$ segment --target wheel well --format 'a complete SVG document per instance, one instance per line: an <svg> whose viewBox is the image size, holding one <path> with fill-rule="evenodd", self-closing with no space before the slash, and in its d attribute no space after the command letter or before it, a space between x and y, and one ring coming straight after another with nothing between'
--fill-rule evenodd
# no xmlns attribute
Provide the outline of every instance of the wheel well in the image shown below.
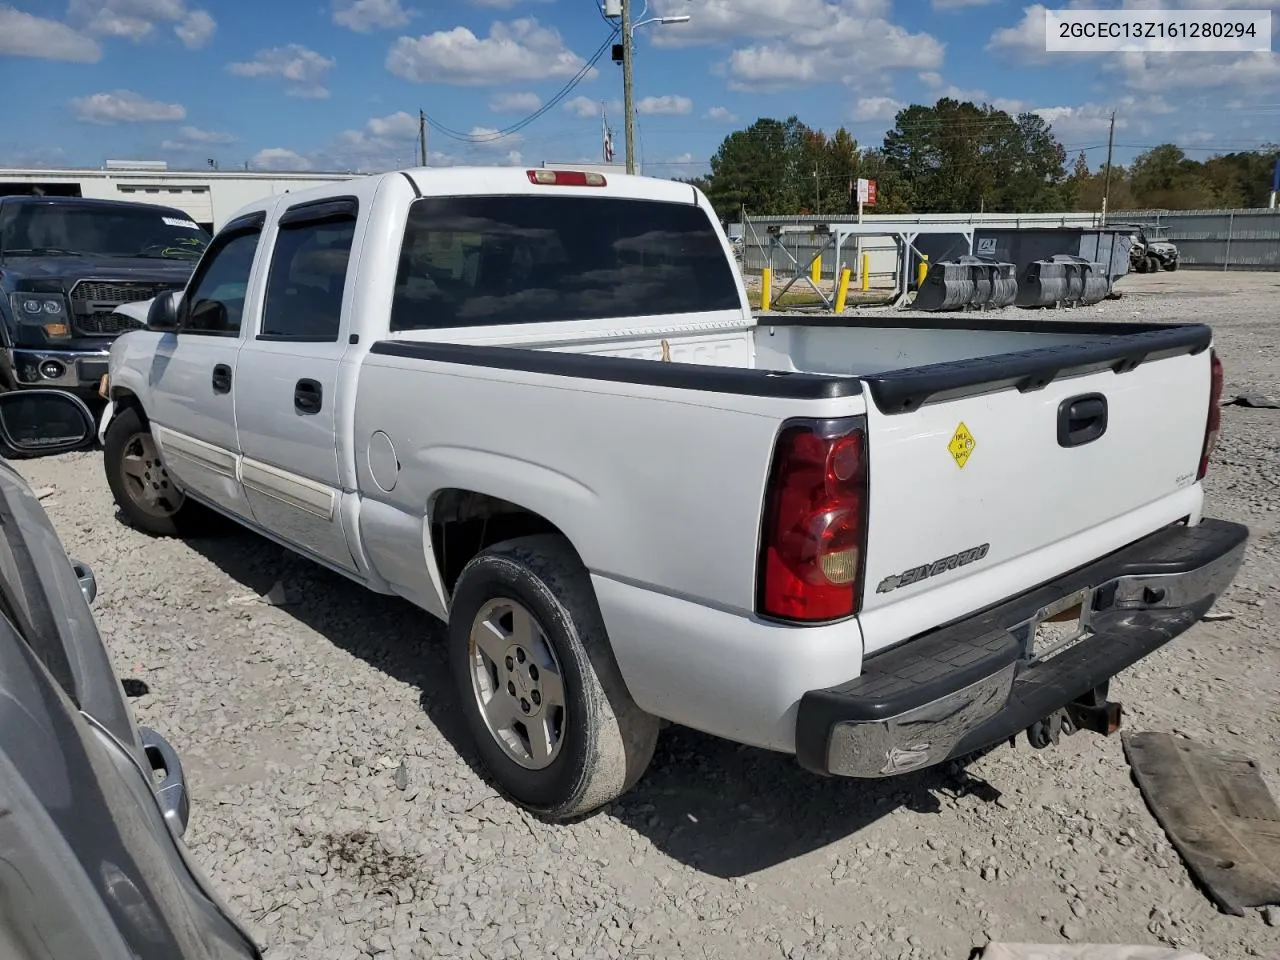
<svg viewBox="0 0 1280 960"><path fill-rule="evenodd" d="M145 424L147 418L139 398L134 393L127 389L119 388L110 391L110 395L118 410L135 409Z"/></svg>
<svg viewBox="0 0 1280 960"><path fill-rule="evenodd" d="M564 534L556 525L538 513L506 500L469 490L450 488L437 492L430 514L432 549L445 591L450 594L465 565L481 551L494 544L515 538L539 534Z"/></svg>

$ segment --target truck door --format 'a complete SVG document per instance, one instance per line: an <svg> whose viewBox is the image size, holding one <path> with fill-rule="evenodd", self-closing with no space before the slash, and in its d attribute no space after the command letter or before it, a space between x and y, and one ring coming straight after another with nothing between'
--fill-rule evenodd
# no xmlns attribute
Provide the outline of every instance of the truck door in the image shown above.
<svg viewBox="0 0 1280 960"><path fill-rule="evenodd" d="M344 303L356 268L351 254L357 226L358 202L354 197L299 203L283 211L275 228L261 313L239 356L235 408L238 436L243 454L241 477L255 520L264 528L320 560L348 571L357 569L346 540L340 509L342 487L336 443L339 369L347 344L343 329Z"/></svg>
<svg viewBox="0 0 1280 960"><path fill-rule="evenodd" d="M260 211L229 223L213 241L188 285L179 312L179 331L163 335L156 347L152 372L152 390L147 412L170 474L185 488L238 516L252 516L237 474L239 454L233 401L238 386L237 359L243 340L246 316L252 316L256 298L255 267L265 216Z"/></svg>

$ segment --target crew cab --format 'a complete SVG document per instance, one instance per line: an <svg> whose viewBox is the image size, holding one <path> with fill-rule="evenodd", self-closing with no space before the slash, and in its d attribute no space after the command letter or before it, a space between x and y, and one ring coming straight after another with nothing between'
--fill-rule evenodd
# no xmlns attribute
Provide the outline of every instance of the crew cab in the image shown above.
<svg viewBox="0 0 1280 960"><path fill-rule="evenodd" d="M973 754L1026 729L1037 746L1079 727L1110 732L1119 722L1108 679L1192 626L1229 584L1242 558L1247 529L1203 516L1203 479L1217 434L1222 376L1207 326L999 319L753 315L728 243L705 196L689 184L592 172L506 169L413 169L266 199L243 209L214 239L183 294L162 296L146 307L148 331L124 334L111 349L104 459L107 479L125 519L157 535L186 535L218 512L380 594L403 596L446 624L458 704L494 782L517 802L553 820L589 812L629 789L650 762L661 719L787 754L817 773L877 779Z"/></svg>
<svg viewBox="0 0 1280 960"><path fill-rule="evenodd" d="M183 288L210 237L188 215L174 208L144 203L59 197L0 196L0 389L59 388L93 399L107 370L107 350L117 334L139 326L115 308L132 301L149 301L160 292Z"/></svg>

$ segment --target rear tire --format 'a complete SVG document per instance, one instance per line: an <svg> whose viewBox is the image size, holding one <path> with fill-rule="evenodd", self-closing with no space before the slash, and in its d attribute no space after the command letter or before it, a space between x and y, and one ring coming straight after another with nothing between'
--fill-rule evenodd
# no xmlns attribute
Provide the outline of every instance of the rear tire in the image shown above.
<svg viewBox="0 0 1280 960"><path fill-rule="evenodd" d="M1160 271L1160 264L1157 258L1153 256L1149 256L1147 259L1147 272L1154 273Z"/></svg>
<svg viewBox="0 0 1280 960"><path fill-rule="evenodd" d="M104 439L104 465L107 481L117 505L127 522L135 528L154 536L181 537L196 535L211 529L212 511L186 497L170 479L150 432L149 424L135 407L128 407L113 416Z"/></svg>
<svg viewBox="0 0 1280 960"><path fill-rule="evenodd" d="M455 585L449 622L450 667L465 719L483 763L498 788L512 800L547 820L566 821L600 808L628 791L646 771L655 748L660 721L635 705L619 672L585 566L562 536L539 535L510 540L485 549L467 564Z"/></svg>
<svg viewBox="0 0 1280 960"><path fill-rule="evenodd" d="M1146 258L1142 257L1135 262L1134 268L1137 273L1144 273L1148 272L1148 262Z"/></svg>

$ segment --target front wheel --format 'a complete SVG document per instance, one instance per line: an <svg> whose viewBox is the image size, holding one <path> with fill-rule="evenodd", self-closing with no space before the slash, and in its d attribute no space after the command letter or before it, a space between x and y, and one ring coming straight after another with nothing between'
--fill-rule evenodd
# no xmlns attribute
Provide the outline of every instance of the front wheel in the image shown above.
<svg viewBox="0 0 1280 960"><path fill-rule="evenodd" d="M1165 264L1165 269L1170 272L1178 270L1178 260L1171 260Z"/></svg>
<svg viewBox="0 0 1280 960"><path fill-rule="evenodd" d="M186 498L185 494L174 484L165 467L148 425L136 408L130 407L116 413L107 427L104 445L104 466L109 487L116 503L127 522L133 527L155 536L176 537L191 535L203 529L208 519L208 509Z"/></svg>
<svg viewBox="0 0 1280 960"><path fill-rule="evenodd" d="M659 720L638 708L626 689L613 655L586 569L565 539L541 534L509 541L483 550L464 568L455 588L449 622L450 659L454 682L467 723L482 759L496 785L511 799L548 820L564 821L593 811L628 791L646 770L655 749Z"/></svg>

